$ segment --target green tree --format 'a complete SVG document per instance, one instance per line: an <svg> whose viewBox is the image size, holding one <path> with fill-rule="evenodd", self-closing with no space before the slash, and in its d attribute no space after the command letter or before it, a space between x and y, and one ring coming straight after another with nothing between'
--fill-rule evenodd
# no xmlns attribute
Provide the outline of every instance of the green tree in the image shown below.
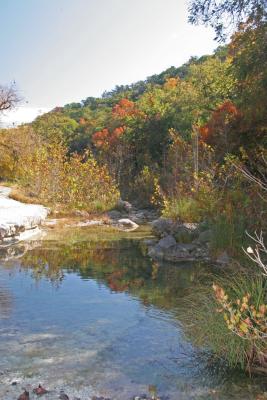
<svg viewBox="0 0 267 400"><path fill-rule="evenodd" d="M267 8L267 4L266 0L191 0L189 7L189 21L193 24L199 24L210 25L215 31L217 40L225 40L229 32L231 32L237 28L240 22L244 22L248 20L258 19L265 20L267 16L266 12Z"/></svg>

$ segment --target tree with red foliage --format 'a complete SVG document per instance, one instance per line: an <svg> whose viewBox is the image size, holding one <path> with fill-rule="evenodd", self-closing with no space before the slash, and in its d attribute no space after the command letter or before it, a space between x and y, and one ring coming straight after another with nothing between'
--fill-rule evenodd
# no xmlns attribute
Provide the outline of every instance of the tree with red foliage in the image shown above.
<svg viewBox="0 0 267 400"><path fill-rule="evenodd" d="M239 132L239 128L242 117L241 113L234 104L230 101L226 101L222 104L213 112L211 117L207 124L199 128L200 138L202 141L210 145L214 148L219 159L223 158L227 153L234 152L238 149L242 142L241 139L241 135L237 132Z"/></svg>

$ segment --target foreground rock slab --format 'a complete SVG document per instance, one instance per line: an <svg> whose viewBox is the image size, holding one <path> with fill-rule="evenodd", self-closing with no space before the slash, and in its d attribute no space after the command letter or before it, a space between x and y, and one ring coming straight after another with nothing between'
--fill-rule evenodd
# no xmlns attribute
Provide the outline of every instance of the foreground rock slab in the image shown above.
<svg viewBox="0 0 267 400"><path fill-rule="evenodd" d="M9 198L10 189L8 188L0 187L0 243L10 242L24 239L31 234L36 233L36 228L43 223L49 213L49 209L41 205L31 204L24 204Z"/></svg>

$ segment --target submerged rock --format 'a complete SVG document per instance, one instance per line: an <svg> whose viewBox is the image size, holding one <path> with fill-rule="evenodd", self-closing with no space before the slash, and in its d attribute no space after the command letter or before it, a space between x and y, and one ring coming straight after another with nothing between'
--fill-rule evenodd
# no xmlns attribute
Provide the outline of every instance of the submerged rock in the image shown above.
<svg viewBox="0 0 267 400"><path fill-rule="evenodd" d="M94 396L93 395L92 400L112 400L109 398L105 398L101 396L101 397Z"/></svg>
<svg viewBox="0 0 267 400"><path fill-rule="evenodd" d="M48 389L47 391L40 383L37 388L33 389L33 391L36 395L41 396L47 393L48 393Z"/></svg>
<svg viewBox="0 0 267 400"><path fill-rule="evenodd" d="M29 400L30 398L29 393L26 389L18 398L18 400Z"/></svg>
<svg viewBox="0 0 267 400"><path fill-rule="evenodd" d="M59 398L61 400L69 400L69 396L62 390L60 393Z"/></svg>

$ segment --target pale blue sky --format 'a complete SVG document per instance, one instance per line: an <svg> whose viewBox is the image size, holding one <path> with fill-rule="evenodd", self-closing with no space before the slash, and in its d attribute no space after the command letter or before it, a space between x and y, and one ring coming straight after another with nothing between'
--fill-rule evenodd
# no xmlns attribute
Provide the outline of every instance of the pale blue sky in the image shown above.
<svg viewBox="0 0 267 400"><path fill-rule="evenodd" d="M217 45L213 40L214 35L212 31L204 27L193 27L187 23L187 0L0 0L0 15L1 33L0 37L1 55L1 84L6 84L12 80L16 81L21 94L28 103L23 106L30 108L50 108L74 101L79 101L89 96L100 96L104 90L110 90L117 84L127 84L143 79L150 75L158 73L172 65L178 66L188 60L190 56L211 53Z"/></svg>

